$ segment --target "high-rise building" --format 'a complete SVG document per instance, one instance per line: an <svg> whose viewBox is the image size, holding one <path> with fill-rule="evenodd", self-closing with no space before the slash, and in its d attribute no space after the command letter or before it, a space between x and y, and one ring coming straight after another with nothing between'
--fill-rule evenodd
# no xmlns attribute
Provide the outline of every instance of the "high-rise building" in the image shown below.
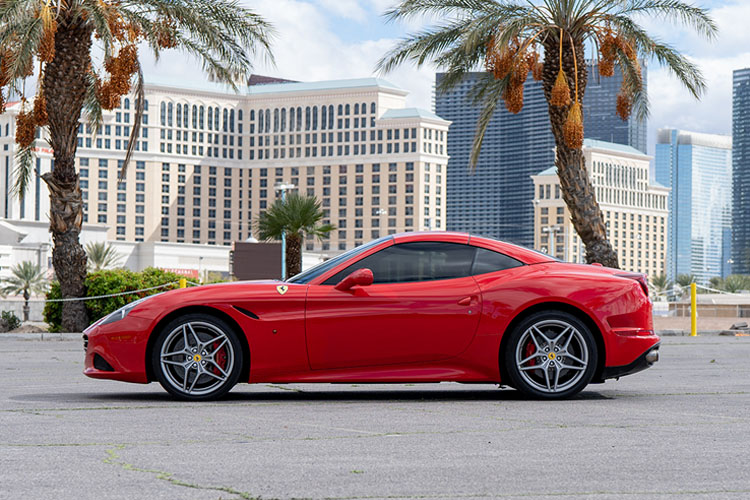
<svg viewBox="0 0 750 500"><path fill-rule="evenodd" d="M80 124L77 159L86 221L108 225L108 240L149 241L227 245L251 236L253 220L276 199L275 184L293 183L302 194L315 195L321 202L327 220L338 228L322 242L312 238L305 241L305 250L343 250L384 235L413 230L444 229L448 122L428 111L406 107L406 91L378 78L303 83L279 82L251 85L236 94L217 84L196 88L152 82L145 86L146 109L134 157L124 182L117 179L135 117L133 96L123 98L120 107L105 113L100 130ZM14 181L14 128L21 103L14 103L0 117L0 218L46 221L49 204L47 188L36 175L24 200L13 198L9 193ZM51 153L42 133L36 143L36 170L41 173L51 170Z"/></svg>
<svg viewBox="0 0 750 500"><path fill-rule="evenodd" d="M732 226L733 231L732 250L732 272L740 274L750 274L750 68L733 71L733 114L732 121L733 203Z"/></svg>
<svg viewBox="0 0 750 500"><path fill-rule="evenodd" d="M727 136L697 133L671 129L659 129L657 136L655 163L655 175L656 181L670 188L667 266L667 275L671 280L682 274L692 275L701 283L706 284L711 277L726 276L730 273L731 257L732 157L732 138Z"/></svg>
<svg viewBox="0 0 750 500"><path fill-rule="evenodd" d="M554 163L554 139L550 130L546 101L540 84L529 78L524 87L524 109L516 115L510 114L500 102L486 132L480 157L474 172L470 171L470 154L481 108L469 95L471 88L485 73L469 73L464 80L450 91L436 94L436 113L451 122L448 144L447 229L470 232L529 246L533 244L533 184L529 176ZM438 86L444 75L438 73L437 78Z"/></svg>
<svg viewBox="0 0 750 500"><path fill-rule="evenodd" d="M669 189L649 180L649 167L651 158L633 147L587 139L583 148L584 160L607 226L608 238L618 256L619 264L623 269L657 276L665 272L667 239L666 234L668 212L667 203ZM573 227L568 209L562 198L556 168L553 166L533 176L535 194L534 203L534 247L566 261L585 263L585 249Z"/></svg>
<svg viewBox="0 0 750 500"><path fill-rule="evenodd" d="M524 86L524 109L516 115L509 113L500 102L485 134L480 158L475 171L471 172L469 166L472 144L482 106L469 97L472 87L485 73L467 73L464 80L448 92L436 92L435 113L452 122L448 142L447 229L467 231L530 246L534 243L533 229L534 211L531 202L534 194L531 177L554 163L554 139L550 130L548 107L540 83L529 78ZM600 78L595 66L589 65L589 79L583 102L585 135L589 138L624 144L646 153L646 124L639 122L633 116L625 123L615 114L616 98L622 79L619 67L613 77ZM435 80L438 86L444 77L444 73L438 73Z"/></svg>
<svg viewBox="0 0 750 500"><path fill-rule="evenodd" d="M633 114L625 122L615 113L616 97L620 90L623 78L622 72L619 66L615 66L615 74L611 77L601 77L598 73L598 63L588 65L588 80L583 103L584 128L586 137L603 141L631 146L645 154L647 150L647 124L645 120L639 121ZM647 79L646 62L642 60L644 91L647 92Z"/></svg>

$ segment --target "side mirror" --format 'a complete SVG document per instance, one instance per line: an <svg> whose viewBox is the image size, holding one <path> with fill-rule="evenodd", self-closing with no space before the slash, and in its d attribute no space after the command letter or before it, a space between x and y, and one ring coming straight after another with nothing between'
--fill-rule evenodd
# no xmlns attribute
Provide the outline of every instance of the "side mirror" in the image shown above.
<svg viewBox="0 0 750 500"><path fill-rule="evenodd" d="M339 282L335 287L336 290L343 291L348 291L353 287L357 285L362 286L368 286L372 284L374 279L372 270L365 268L354 271Z"/></svg>

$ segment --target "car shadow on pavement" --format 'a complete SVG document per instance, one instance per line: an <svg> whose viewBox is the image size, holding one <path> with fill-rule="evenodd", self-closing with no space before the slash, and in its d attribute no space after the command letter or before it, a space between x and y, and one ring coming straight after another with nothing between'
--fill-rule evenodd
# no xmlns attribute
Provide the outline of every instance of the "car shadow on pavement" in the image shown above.
<svg viewBox="0 0 750 500"><path fill-rule="evenodd" d="M239 387L220 400L208 404L236 404L282 402L294 403L321 402L362 402L366 403L415 402L519 401L535 401L512 389L424 389L420 388L390 390L346 387L339 390L331 390L301 389L298 384L292 388L279 385L268 386L264 385L247 390L241 390L250 386ZM19 401L41 401L62 403L180 403L165 392L136 390L129 392L79 393L81 392L16 395L8 399ZM614 398L595 391L584 391L566 401L585 400L605 400Z"/></svg>

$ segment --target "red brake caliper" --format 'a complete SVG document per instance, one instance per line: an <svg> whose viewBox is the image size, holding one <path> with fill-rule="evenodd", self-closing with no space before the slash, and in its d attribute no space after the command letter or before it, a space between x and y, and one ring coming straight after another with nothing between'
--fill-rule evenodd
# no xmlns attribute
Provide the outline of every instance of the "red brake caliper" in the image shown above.
<svg viewBox="0 0 750 500"><path fill-rule="evenodd" d="M536 352L536 348L533 342L528 342L525 348L525 357L527 358L532 355ZM536 365L536 359L532 359L527 363L532 366Z"/></svg>
<svg viewBox="0 0 750 500"><path fill-rule="evenodd" d="M214 357L215 363L221 367L222 369L226 369L227 363L227 353L225 348L222 348L217 354L215 351ZM221 375L219 370L215 365L212 370L215 375ZM219 343L217 340L212 346L214 350L218 347Z"/></svg>

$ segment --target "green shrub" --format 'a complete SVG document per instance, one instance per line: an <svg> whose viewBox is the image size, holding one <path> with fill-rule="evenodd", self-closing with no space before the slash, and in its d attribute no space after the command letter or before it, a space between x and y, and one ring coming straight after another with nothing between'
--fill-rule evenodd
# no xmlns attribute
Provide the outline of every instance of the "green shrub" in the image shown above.
<svg viewBox="0 0 750 500"><path fill-rule="evenodd" d="M48 324L49 330L51 332L59 332L62 320L62 304L59 302L46 302L44 307L43 314L44 321ZM62 298L59 281L53 281L46 295L46 300L58 299Z"/></svg>
<svg viewBox="0 0 750 500"><path fill-rule="evenodd" d="M134 290L140 290L178 281L181 276L154 268L148 268L141 272L134 272L126 269L102 270L90 273L86 277L85 284L87 292L86 296L91 297L114 294ZM90 324L131 302L137 299L178 287L177 283L169 287L142 292L98 299L86 300L86 306L89 316ZM47 302L44 309L44 318L50 327L50 331L60 331L62 312L62 302ZM59 283L54 282L47 295L47 299L61 298Z"/></svg>
<svg viewBox="0 0 750 500"><path fill-rule="evenodd" d="M2 311L0 314L0 331L10 331L20 327L22 323L20 319L11 311Z"/></svg>

